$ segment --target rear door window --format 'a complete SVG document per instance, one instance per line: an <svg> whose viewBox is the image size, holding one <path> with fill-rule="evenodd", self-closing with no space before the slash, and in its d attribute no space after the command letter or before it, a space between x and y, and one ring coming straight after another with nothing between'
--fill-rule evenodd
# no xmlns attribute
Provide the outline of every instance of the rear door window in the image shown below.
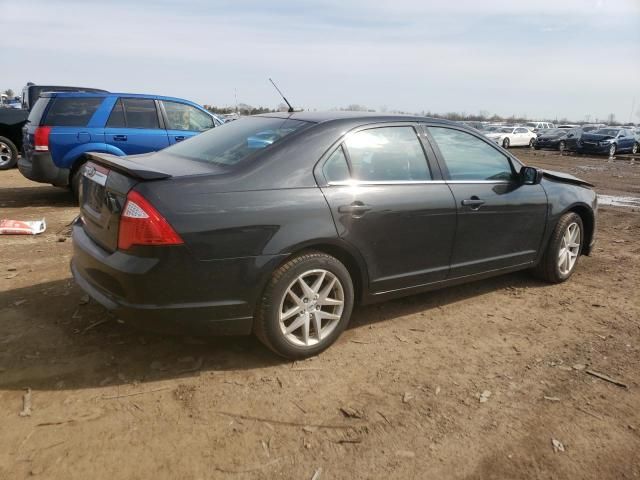
<svg viewBox="0 0 640 480"><path fill-rule="evenodd" d="M350 157L352 175L356 179L366 181L421 181L430 180L431 176L424 151L413 127L409 126L395 126L368 129L359 131L348 136L344 143Z"/></svg>
<svg viewBox="0 0 640 480"><path fill-rule="evenodd" d="M107 128L126 128L126 122L124 114L124 110L121 99L118 99L112 110L106 125Z"/></svg>
<svg viewBox="0 0 640 480"><path fill-rule="evenodd" d="M194 131L200 132L214 127L213 118L209 115L190 105L169 101L162 101L165 111L167 119L167 129L171 130Z"/></svg>
<svg viewBox="0 0 640 480"><path fill-rule="evenodd" d="M89 98L85 97L79 98L54 97L45 119L44 124L50 126L86 126L91 118L102 102L104 98Z"/></svg>
<svg viewBox="0 0 640 480"><path fill-rule="evenodd" d="M122 98L121 100L123 103L125 119L127 128L148 129L160 129L159 125L158 116L154 99L132 98Z"/></svg>
<svg viewBox="0 0 640 480"><path fill-rule="evenodd" d="M323 172L328 183L346 181L350 179L350 174L347 161L342 146L339 146L331 155L327 160L323 167Z"/></svg>

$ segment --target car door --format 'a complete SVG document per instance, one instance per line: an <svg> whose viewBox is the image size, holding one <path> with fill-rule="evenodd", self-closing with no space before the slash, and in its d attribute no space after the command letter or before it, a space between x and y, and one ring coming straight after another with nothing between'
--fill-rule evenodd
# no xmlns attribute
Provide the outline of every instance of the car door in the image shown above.
<svg viewBox="0 0 640 480"><path fill-rule="evenodd" d="M448 126L429 125L428 132L446 181L454 196L458 212L456 236L453 251L450 278L460 277L529 264L535 260L540 247L546 223L547 209L547 197L542 185L522 185L516 171L521 166L489 142L477 135Z"/></svg>
<svg viewBox="0 0 640 480"><path fill-rule="evenodd" d="M118 99L115 103L105 127L105 136L106 142L127 155L140 154L160 150L169 146L169 141L160 117L155 100L147 98L124 97Z"/></svg>
<svg viewBox="0 0 640 480"><path fill-rule="evenodd" d="M527 145L528 145L531 137L530 133L529 133L528 129L524 128L516 128L514 134L515 132L515 142L512 144L520 146Z"/></svg>
<svg viewBox="0 0 640 480"><path fill-rule="evenodd" d="M214 127L214 121L212 116L189 104L174 101L162 100L160 102L168 135L169 143L173 144L192 137L202 132Z"/></svg>
<svg viewBox="0 0 640 480"><path fill-rule="evenodd" d="M366 264L371 292L378 293L417 286L444 280L448 273L456 223L456 210L453 195L443 180L436 164L427 162L423 145L417 134L416 125L406 124L377 125L353 131L319 163L320 172L316 174L332 213L339 236L360 252Z"/></svg>
<svg viewBox="0 0 640 480"><path fill-rule="evenodd" d="M578 141L581 135L581 131L578 129L569 129L566 133L565 142L566 148L573 151L577 150L578 146Z"/></svg>
<svg viewBox="0 0 640 480"><path fill-rule="evenodd" d="M635 143L635 138L628 129L621 129L618 135L618 151L630 151Z"/></svg>

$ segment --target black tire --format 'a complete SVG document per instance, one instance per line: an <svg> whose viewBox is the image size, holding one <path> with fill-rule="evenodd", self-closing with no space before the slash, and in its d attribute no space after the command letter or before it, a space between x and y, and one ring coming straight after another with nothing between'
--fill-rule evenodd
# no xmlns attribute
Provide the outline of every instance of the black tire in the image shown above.
<svg viewBox="0 0 640 480"><path fill-rule="evenodd" d="M617 146L614 142L610 147L609 152L609 156L612 157L616 154L617 150Z"/></svg>
<svg viewBox="0 0 640 480"><path fill-rule="evenodd" d="M79 203L80 185L84 168L84 161L72 170L69 181L69 186L76 203Z"/></svg>
<svg viewBox="0 0 640 480"><path fill-rule="evenodd" d="M7 170L15 167L17 163L18 159L18 150L15 144L9 139L5 137L0 136L0 170Z"/></svg>
<svg viewBox="0 0 640 480"><path fill-rule="evenodd" d="M510 141L509 138L504 138L503 143L503 148L508 149L510 145Z"/></svg>
<svg viewBox="0 0 640 480"><path fill-rule="evenodd" d="M533 270L534 275L538 278L549 283L560 283L566 281L574 272L583 249L584 245L584 231L583 222L578 214L571 212L566 212L559 220L550 238L545 251L540 261ZM568 273L561 273L558 260L562 243L563 237L569 226L575 223L578 225L580 232L580 237L578 253L574 264Z"/></svg>
<svg viewBox="0 0 640 480"><path fill-rule="evenodd" d="M566 149L566 143L563 141L561 141L558 146L558 149L560 153L563 153Z"/></svg>
<svg viewBox="0 0 640 480"><path fill-rule="evenodd" d="M354 291L351 277L347 269L339 260L325 253L314 251L307 251L292 258L277 269L273 274L265 290L258 306L254 323L254 333L260 341L277 354L288 359L300 359L310 357L318 354L330 346L340 335L348 325L353 307L354 299ZM286 338L280 326L280 308L289 287L301 274L316 269L323 269L333 274L341 284L344 295L344 300L342 314L333 330L324 338L314 345L307 346L296 345Z"/></svg>
<svg viewBox="0 0 640 480"><path fill-rule="evenodd" d="M535 146L536 140L533 138L531 138L529 143L529 147L532 148L536 147Z"/></svg>
<svg viewBox="0 0 640 480"><path fill-rule="evenodd" d="M534 149L536 150L540 150L541 148L540 146L534 145Z"/></svg>
<svg viewBox="0 0 640 480"><path fill-rule="evenodd" d="M636 142L632 148L632 149L631 153L635 155L636 154L637 154L640 149L640 145L637 143Z"/></svg>

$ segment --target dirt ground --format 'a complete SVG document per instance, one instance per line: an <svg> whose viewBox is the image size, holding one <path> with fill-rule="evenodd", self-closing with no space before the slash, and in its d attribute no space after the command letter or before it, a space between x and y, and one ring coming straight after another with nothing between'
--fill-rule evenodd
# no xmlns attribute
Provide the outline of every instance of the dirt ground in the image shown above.
<svg viewBox="0 0 640 480"><path fill-rule="evenodd" d="M36 237L0 236L0 479L18 479L34 476L50 479L324 479L630 479L640 477L640 208L600 207L597 246L592 257L582 257L571 280L555 287L537 282L524 272L357 309L351 326L334 346L317 358L293 364L276 358L251 337L206 339L159 336L134 330L116 321L101 306L88 302L72 281L68 266L72 251L67 226L77 213L66 191L27 181L16 170L0 172L0 217L31 220L46 217L48 232ZM595 183L599 193L640 197L640 160L591 158L521 150L515 153L529 164L569 172ZM31 416L20 416L26 389L31 388ZM628 389L588 374L589 368L626 384ZM554 452L552 439L561 443L565 451Z"/></svg>

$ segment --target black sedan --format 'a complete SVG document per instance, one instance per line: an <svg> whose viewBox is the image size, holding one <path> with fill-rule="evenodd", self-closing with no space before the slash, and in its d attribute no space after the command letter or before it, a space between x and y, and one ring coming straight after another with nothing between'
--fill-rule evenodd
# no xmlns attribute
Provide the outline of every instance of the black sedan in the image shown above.
<svg viewBox="0 0 640 480"><path fill-rule="evenodd" d="M293 113L260 115L235 121L157 153L123 158L93 153L84 169L81 191L81 213L73 227L74 253L71 268L76 281L89 295L127 321L157 330L227 334L256 334L268 347L284 357L301 358L319 353L335 341L348 324L354 305L407 295L523 269L532 269L540 278L553 283L565 281L572 275L580 255L592 252L597 197L588 184L572 176L529 167L475 130L447 121L419 117L342 114Z"/></svg>
<svg viewBox="0 0 640 480"><path fill-rule="evenodd" d="M555 129L543 130L539 132L534 145L534 149L548 149L559 150L560 152L567 151L577 151L579 147L579 141L583 132L581 128L572 128L568 129L562 128L557 128Z"/></svg>

